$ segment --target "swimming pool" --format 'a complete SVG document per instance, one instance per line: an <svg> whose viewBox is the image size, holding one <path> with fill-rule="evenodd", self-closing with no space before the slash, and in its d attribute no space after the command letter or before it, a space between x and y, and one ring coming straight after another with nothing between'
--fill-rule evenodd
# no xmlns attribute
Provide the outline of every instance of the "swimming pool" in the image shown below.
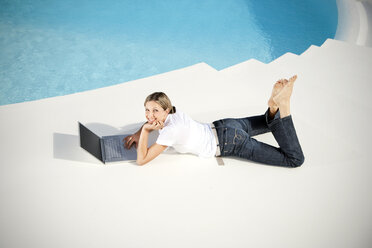
<svg viewBox="0 0 372 248"><path fill-rule="evenodd" d="M252 58L265 62L269 62L287 52L299 54L306 50L311 44L320 45L328 38L334 38L337 26L337 6L335 0L263 0L259 1L249 0L207 0L203 1L189 0L140 0L136 1L94 0L0 0L0 105L27 101L84 91L116 84L180 68L204 61L219 70Z"/></svg>

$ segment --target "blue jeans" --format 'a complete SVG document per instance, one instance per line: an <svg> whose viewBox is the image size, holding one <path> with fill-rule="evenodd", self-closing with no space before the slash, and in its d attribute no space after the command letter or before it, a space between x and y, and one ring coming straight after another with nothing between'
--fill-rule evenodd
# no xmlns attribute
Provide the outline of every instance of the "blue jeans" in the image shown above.
<svg viewBox="0 0 372 248"><path fill-rule="evenodd" d="M256 162L272 165L291 167L297 167L302 165L304 161L304 156L293 124L291 115L283 118L280 118L279 110L271 121L269 118L269 111L268 109L264 115L235 119L231 118L218 120L213 123L216 129L221 153L221 156L233 156L247 159ZM275 147L265 143L257 141L253 136L269 132L271 131L280 147Z"/></svg>

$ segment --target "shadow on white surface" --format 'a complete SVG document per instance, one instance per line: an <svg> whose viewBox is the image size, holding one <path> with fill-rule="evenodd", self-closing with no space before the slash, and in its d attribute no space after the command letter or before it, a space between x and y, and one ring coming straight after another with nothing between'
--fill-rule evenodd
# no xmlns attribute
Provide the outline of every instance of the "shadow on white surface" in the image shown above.
<svg viewBox="0 0 372 248"><path fill-rule="evenodd" d="M75 135L66 134L58 133L53 133L53 155L55 159L59 159L82 162L88 163L103 164L93 156L80 147L79 136Z"/></svg>
<svg viewBox="0 0 372 248"><path fill-rule="evenodd" d="M103 163L97 159L82 148L80 146L80 139L78 135L65 134L61 133L53 133L53 157L56 159L75 161L81 162L99 164ZM116 128L112 126L106 124L98 123L91 123L89 124L84 124L85 126L100 137L104 136L126 134L130 134L135 132L139 130L143 123L138 123L130 124L120 128ZM158 132L152 132L149 136L149 146L156 142L158 136Z"/></svg>

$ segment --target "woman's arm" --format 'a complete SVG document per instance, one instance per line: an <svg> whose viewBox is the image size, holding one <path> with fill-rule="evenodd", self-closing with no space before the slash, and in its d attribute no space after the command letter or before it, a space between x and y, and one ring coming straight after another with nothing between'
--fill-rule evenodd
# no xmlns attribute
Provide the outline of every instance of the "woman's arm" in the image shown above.
<svg viewBox="0 0 372 248"><path fill-rule="evenodd" d="M137 164L139 165L143 165L154 159L156 157L168 147L166 146L157 144L157 143L153 144L149 149L148 146L148 137L150 132L154 130L158 130L162 128L163 128L164 124L161 122L155 122L157 123L149 124L147 123L143 126L141 131L137 149Z"/></svg>

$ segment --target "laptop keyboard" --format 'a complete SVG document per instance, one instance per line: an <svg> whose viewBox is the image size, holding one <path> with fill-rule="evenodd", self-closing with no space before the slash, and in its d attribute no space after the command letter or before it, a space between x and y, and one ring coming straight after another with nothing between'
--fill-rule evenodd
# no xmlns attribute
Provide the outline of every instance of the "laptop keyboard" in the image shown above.
<svg viewBox="0 0 372 248"><path fill-rule="evenodd" d="M119 158L123 157L121 146L122 145L119 139L105 139L104 141L105 147L106 159Z"/></svg>

